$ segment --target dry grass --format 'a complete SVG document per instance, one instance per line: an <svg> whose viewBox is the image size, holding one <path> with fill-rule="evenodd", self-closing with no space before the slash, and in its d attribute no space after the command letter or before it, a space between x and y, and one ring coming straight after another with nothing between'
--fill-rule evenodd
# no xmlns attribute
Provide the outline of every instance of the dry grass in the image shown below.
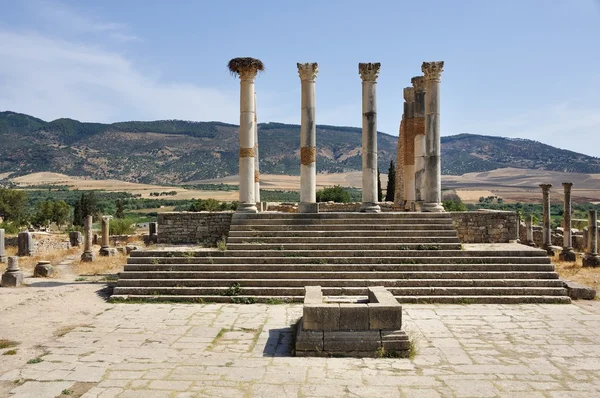
<svg viewBox="0 0 600 398"><path fill-rule="evenodd" d="M78 248L72 248L68 249L63 249L46 252L32 256L25 256L19 257L19 267L24 271L29 272L33 272L33 270L38 261L50 261L51 265L56 266L68 256L73 256L78 257L82 251ZM6 256L16 256L19 248L12 246L6 247Z"/></svg>
<svg viewBox="0 0 600 398"><path fill-rule="evenodd" d="M575 263L560 261L557 253L552 259L552 261L555 266L556 271L562 279L567 279L595 289L597 292L600 291L600 268L584 267L582 265L582 257L578 256Z"/></svg>
<svg viewBox="0 0 600 398"><path fill-rule="evenodd" d="M88 275L86 276L95 275L110 274L123 271L124 265L127 261L127 256L123 254L119 253L114 256L96 256L96 260L92 262L82 262L78 260L73 263L74 270L79 275ZM96 254L99 251L99 247L94 247L93 250Z"/></svg>

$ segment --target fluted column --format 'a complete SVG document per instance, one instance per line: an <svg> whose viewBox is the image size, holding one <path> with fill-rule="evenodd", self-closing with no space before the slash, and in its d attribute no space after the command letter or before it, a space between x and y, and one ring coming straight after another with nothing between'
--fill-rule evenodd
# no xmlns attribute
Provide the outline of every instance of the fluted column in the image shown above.
<svg viewBox="0 0 600 398"><path fill-rule="evenodd" d="M410 210L414 207L415 196L414 165L414 147L412 137L414 137L413 133L414 127L413 119L414 115L415 100L414 89L413 87L404 88L404 94L406 101L406 109L404 123L403 147L404 157L404 189L405 209Z"/></svg>
<svg viewBox="0 0 600 398"><path fill-rule="evenodd" d="M256 128L255 123L255 99L254 95L255 91L254 82L258 71L262 71L264 67L261 61L253 58L235 58L230 61L228 65L230 71L240 77L240 127L239 138L240 142L239 161L239 176L240 180L239 189L239 203L237 211L247 213L257 213L255 191L255 158L256 154L255 141Z"/></svg>
<svg viewBox="0 0 600 398"><path fill-rule="evenodd" d="M571 195L572 183L566 182L562 184L564 188L564 200L563 223L563 249L558 258L563 261L576 261L576 255L574 251L572 246L571 219Z"/></svg>
<svg viewBox="0 0 600 398"><path fill-rule="evenodd" d="M84 251L81 256L81 261L86 262L95 261L95 254L92 250L92 245L93 233L92 229L93 223L93 219L92 215L88 215L85 219L84 228Z"/></svg>
<svg viewBox="0 0 600 398"><path fill-rule="evenodd" d="M443 212L444 209L441 203L441 155L440 118L440 82L441 74L443 70L444 62L423 62L422 67L426 83L425 106L425 122L426 136L424 162L423 198L424 202L422 206L422 211L435 212Z"/></svg>
<svg viewBox="0 0 600 398"><path fill-rule="evenodd" d="M298 72L301 80L301 119L300 152L301 161L300 172L301 188L298 212L303 213L318 213L318 206L316 202L316 132L315 109L316 101L315 86L315 82L318 72L318 64L316 63L297 63Z"/></svg>
<svg viewBox="0 0 600 398"><path fill-rule="evenodd" d="M362 81L362 198L363 202L360 211L363 212L380 212L380 206L378 205L377 184L377 167L378 163L377 148L377 121L376 82L380 69L380 63L359 63L359 71Z"/></svg>
<svg viewBox="0 0 600 398"><path fill-rule="evenodd" d="M255 159L254 184L255 200L257 204L257 208L261 211L260 186L259 160L258 137L258 133L257 114L256 110L257 106L256 101L256 93L254 93L254 129L255 151Z"/></svg>
<svg viewBox="0 0 600 398"><path fill-rule="evenodd" d="M553 186L550 184L542 184L538 185L542 188L543 198L543 247L549 254L553 254L551 247L551 228L550 205L550 188Z"/></svg>
<svg viewBox="0 0 600 398"><path fill-rule="evenodd" d="M598 253L598 233L597 218L597 214L596 210L589 210L588 223L588 251L583 259L583 267L600 267L600 257Z"/></svg>
<svg viewBox="0 0 600 398"><path fill-rule="evenodd" d="M423 76L412 77L411 82L414 88L415 102L413 120L413 136L412 140L414 156L414 175L415 203L422 203L424 199L425 161L426 138L425 133L425 81Z"/></svg>

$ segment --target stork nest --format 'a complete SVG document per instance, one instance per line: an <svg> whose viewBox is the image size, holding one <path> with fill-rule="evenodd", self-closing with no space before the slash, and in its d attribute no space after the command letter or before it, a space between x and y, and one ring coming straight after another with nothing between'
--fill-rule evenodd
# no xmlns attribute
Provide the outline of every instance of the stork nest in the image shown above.
<svg viewBox="0 0 600 398"><path fill-rule="evenodd" d="M242 57L238 58L234 58L229 61L227 66L230 72L234 75L238 74L245 70L255 70L259 72L263 72L265 70L263 62L258 59L253 58L249 57Z"/></svg>

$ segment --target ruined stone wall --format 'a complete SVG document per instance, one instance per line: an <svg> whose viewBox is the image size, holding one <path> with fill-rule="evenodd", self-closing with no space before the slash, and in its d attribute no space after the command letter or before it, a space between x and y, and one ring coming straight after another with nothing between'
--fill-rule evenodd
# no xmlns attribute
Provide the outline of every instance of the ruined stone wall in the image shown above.
<svg viewBox="0 0 600 398"><path fill-rule="evenodd" d="M57 250L69 249L71 246L68 237L54 235L43 232L32 232L34 242L33 255L38 255ZM5 237L5 247L18 247L18 236Z"/></svg>
<svg viewBox="0 0 600 398"><path fill-rule="evenodd" d="M462 243L506 243L518 239L519 229L519 220L518 216L515 212L501 211L478 211L476 212L451 212L455 228L457 229L459 237Z"/></svg>
<svg viewBox="0 0 600 398"><path fill-rule="evenodd" d="M158 214L158 243L177 244L198 244L215 245L217 241L223 237L227 237L230 227L233 212L167 212Z"/></svg>

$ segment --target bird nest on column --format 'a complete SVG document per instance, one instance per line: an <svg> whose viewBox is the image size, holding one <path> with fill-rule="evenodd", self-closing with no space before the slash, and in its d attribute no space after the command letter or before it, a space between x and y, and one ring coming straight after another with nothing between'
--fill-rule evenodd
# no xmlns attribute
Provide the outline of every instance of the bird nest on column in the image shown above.
<svg viewBox="0 0 600 398"><path fill-rule="evenodd" d="M255 70L261 72L263 72L265 69L263 62L258 59L253 58L249 57L241 57L239 58L235 58L230 60L227 65L229 70L233 75L238 74L242 71L247 70Z"/></svg>

